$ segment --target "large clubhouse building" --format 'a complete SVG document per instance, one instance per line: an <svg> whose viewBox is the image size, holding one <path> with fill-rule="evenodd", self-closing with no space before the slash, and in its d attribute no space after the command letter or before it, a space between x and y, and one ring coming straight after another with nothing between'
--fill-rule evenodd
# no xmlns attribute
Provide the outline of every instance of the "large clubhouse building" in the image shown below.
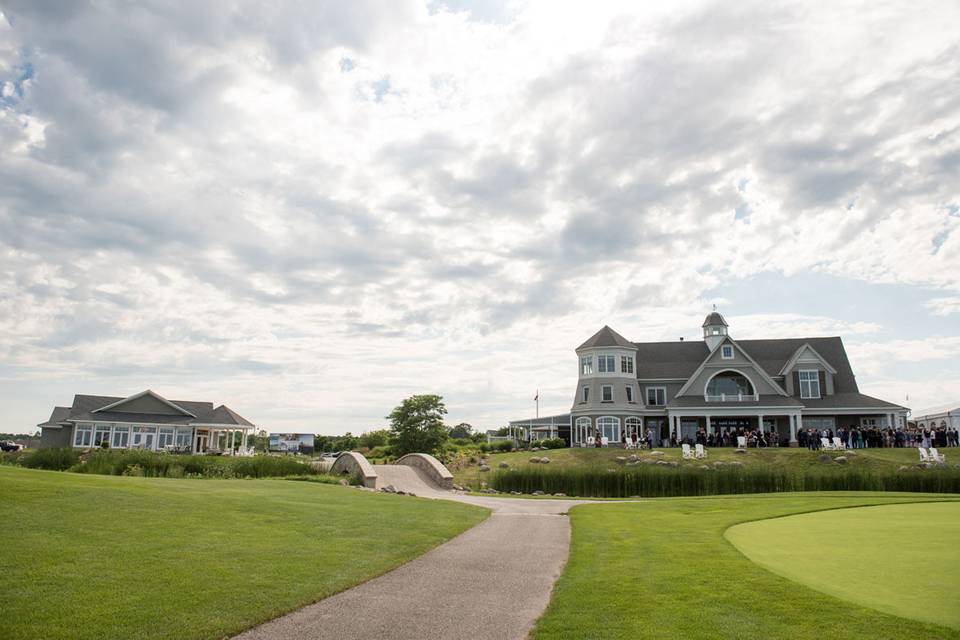
<svg viewBox="0 0 960 640"><path fill-rule="evenodd" d="M592 442L597 435L615 444L636 431L641 438L650 431L655 445L672 438L693 440L700 429L708 435L734 429L776 431L779 441L796 445L798 429L836 430L841 427L878 428L906 426L907 408L860 393L841 337L734 340L722 315L714 311L703 321L703 341L631 342L606 325L576 349L578 360L578 382L571 414L511 422L512 427L524 429L528 439L560 436L574 446Z"/></svg>
<svg viewBox="0 0 960 640"><path fill-rule="evenodd" d="M150 390L127 397L75 395L71 407L55 407L47 421L38 425L41 429L41 447L98 448L164 450L186 453L232 452L247 453L247 436L256 426L223 404L215 408L211 402L171 401ZM239 433L241 442L235 443Z"/></svg>

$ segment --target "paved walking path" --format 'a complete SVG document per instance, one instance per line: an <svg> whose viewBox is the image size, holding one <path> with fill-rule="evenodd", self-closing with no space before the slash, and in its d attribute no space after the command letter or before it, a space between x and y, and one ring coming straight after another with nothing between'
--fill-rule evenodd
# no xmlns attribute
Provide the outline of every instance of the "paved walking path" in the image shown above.
<svg viewBox="0 0 960 640"><path fill-rule="evenodd" d="M409 467L386 479L419 495L451 499L489 508L494 512L486 521L427 553L386 574L240 634L236 640L377 639L403 640L462 639L524 639L549 602L552 587L567 559L570 534L569 520L564 514L571 507L585 501L494 498L460 495L436 489L420 472ZM389 524L385 522L384 535L389 537ZM414 481L409 472L420 478Z"/></svg>

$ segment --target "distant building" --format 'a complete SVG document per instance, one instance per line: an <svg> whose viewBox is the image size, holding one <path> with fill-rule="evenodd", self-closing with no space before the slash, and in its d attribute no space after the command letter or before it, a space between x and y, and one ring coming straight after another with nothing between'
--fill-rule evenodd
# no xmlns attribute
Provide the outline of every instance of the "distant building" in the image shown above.
<svg viewBox="0 0 960 640"><path fill-rule="evenodd" d="M247 435L256 429L253 424L223 404L215 408L211 402L184 401L170 401L149 389L126 398L76 394L70 407L54 407L49 420L38 425L41 429L41 447L99 448L104 445L114 449L129 449L166 450L188 453L227 452L247 452ZM240 443L231 445L238 433L241 437Z"/></svg>
<svg viewBox="0 0 960 640"><path fill-rule="evenodd" d="M299 453L309 455L313 455L315 446L314 434L292 434L270 433L268 441L268 447L270 451L276 452Z"/></svg>
<svg viewBox="0 0 960 640"><path fill-rule="evenodd" d="M836 430L842 427L905 427L907 408L860 393L841 337L734 340L722 315L714 311L702 322L703 341L631 342L606 325L577 348L578 381L570 415L515 421L510 424L523 427L532 438L554 432L575 446L592 441L598 434L614 445L635 432L641 437L650 431L655 445L672 437L692 440L700 429L711 435L719 430L754 429L777 433L783 442L796 443L798 429Z"/></svg>
<svg viewBox="0 0 960 640"><path fill-rule="evenodd" d="M960 429L960 401L949 404L930 408L918 412L911 419L916 423L919 428L929 429L933 428L944 429L951 427L955 429Z"/></svg>

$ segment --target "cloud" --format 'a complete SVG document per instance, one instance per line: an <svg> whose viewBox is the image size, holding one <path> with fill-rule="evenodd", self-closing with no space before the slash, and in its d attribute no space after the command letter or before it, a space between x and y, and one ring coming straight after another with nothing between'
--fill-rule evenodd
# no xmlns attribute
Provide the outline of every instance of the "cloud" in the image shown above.
<svg viewBox="0 0 960 640"><path fill-rule="evenodd" d="M549 2L422 3L411 1L316 3L280 9L252 1L229 4L5 3L0 29L0 297L0 359L22 379L88 380L106 394L171 384L180 394L236 394L259 421L334 430L377 422L402 395L426 387L447 394L464 420L493 427L514 415L537 385L559 412L569 407L571 349L603 323L633 326L634 339L694 336L709 295L758 274L818 272L832 277L930 289L932 314L951 314L960 291L960 196L955 189L960 148L960 50L951 26L960 16L950 1L917 12L909 3L839 3L815 9L777 3L683 2L665 9L624 2L559 7ZM739 335L757 337L835 333L896 344L887 322L855 308L829 316L772 309L742 316ZM893 357L878 347L864 358Z"/></svg>

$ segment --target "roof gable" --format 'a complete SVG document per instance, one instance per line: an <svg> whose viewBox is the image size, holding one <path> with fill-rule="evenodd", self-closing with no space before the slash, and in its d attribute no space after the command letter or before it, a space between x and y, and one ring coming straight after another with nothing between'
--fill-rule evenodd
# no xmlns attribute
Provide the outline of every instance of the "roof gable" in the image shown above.
<svg viewBox="0 0 960 640"><path fill-rule="evenodd" d="M832 374L837 374L836 369L824 358L807 342L797 349L793 356L789 359L779 371L779 376L788 375L798 363L805 362L817 362Z"/></svg>
<svg viewBox="0 0 960 640"><path fill-rule="evenodd" d="M636 350L636 345L629 341L606 325L576 349L578 351L589 348L600 347L618 347Z"/></svg>
<svg viewBox="0 0 960 640"><path fill-rule="evenodd" d="M722 346L729 344L742 354L746 362L738 365L728 365L732 370L739 366L751 366L764 381L768 384L781 396L788 396L786 392L753 357L734 340L727 335L710 352L700 365L688 379L681 389L676 393L678 397L690 391L691 386L707 366L715 362L724 363L720 356Z"/></svg>
<svg viewBox="0 0 960 640"><path fill-rule="evenodd" d="M138 414L138 413L158 415L182 415L197 418L194 413L164 398L150 389L94 409L90 413L95 413L107 411Z"/></svg>

